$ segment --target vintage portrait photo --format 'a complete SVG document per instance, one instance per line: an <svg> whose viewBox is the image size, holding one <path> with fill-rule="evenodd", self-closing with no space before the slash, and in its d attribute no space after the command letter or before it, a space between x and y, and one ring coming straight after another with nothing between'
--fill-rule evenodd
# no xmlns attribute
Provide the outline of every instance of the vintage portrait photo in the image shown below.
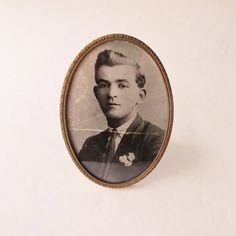
<svg viewBox="0 0 236 236"><path fill-rule="evenodd" d="M163 144L168 142L172 121L172 99L170 91L168 79L163 72L164 69L159 66L152 56L144 46L140 47L135 40L135 44L130 40L125 40L118 35L108 40L100 41L96 47L86 51L77 58L77 62L72 65L73 72L69 73L68 79L66 83L67 89L64 97L65 105L65 110L64 119L68 143L73 153L73 158L86 175L98 181L110 184L118 184L128 182L138 178L151 170L157 164L161 157L161 149L163 149Z"/></svg>

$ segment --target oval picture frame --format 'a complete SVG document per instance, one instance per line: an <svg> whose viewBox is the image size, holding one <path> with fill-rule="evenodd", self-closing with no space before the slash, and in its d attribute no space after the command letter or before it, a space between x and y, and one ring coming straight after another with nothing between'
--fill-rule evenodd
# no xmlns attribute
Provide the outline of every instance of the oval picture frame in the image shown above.
<svg viewBox="0 0 236 236"><path fill-rule="evenodd" d="M114 188L126 187L138 182L148 175L156 166L164 154L170 138L173 122L173 98L170 83L166 72L160 60L153 50L140 40L134 37L123 34L109 34L101 37L93 41L84 48L76 57L69 68L63 86L61 95L60 112L61 127L65 143L72 159L81 172L92 181L102 186Z"/></svg>

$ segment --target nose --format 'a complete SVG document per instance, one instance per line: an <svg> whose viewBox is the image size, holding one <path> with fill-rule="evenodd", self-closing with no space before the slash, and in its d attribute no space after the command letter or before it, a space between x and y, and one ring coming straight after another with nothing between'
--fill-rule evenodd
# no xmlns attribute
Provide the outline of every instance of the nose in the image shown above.
<svg viewBox="0 0 236 236"><path fill-rule="evenodd" d="M111 84L109 90L109 97L117 97L118 89L116 85L117 84Z"/></svg>

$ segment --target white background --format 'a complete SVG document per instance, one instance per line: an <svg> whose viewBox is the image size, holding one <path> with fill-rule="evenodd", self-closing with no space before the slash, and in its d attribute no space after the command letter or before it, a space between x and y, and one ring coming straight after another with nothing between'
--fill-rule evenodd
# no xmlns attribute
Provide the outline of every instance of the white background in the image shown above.
<svg viewBox="0 0 236 236"><path fill-rule="evenodd" d="M138 0L120 1L103 0L95 1L48 1L0 0L0 60L1 70L0 105L1 109L0 124L1 155L0 162L0 235L8 236L42 236L138 235L159 235L164 236L175 235L224 235L231 236L236 235L235 216L236 198L235 179L236 154L235 150L236 114L235 109L236 67L236 2L228 0L174 1L167 0L153 1ZM172 87L175 105L175 114L173 132L168 148L157 168L141 182L131 187L123 189L109 189L101 187L91 182L81 174L73 163L65 147L60 128L59 111L60 94L65 75L70 64L79 51L93 39L109 33L124 33L139 38L152 48L160 58L168 73Z"/></svg>

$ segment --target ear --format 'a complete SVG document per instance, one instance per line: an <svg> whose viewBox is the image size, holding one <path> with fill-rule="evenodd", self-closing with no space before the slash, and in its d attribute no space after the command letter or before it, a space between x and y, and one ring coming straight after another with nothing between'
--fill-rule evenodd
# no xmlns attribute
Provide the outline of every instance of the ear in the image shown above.
<svg viewBox="0 0 236 236"><path fill-rule="evenodd" d="M143 102L146 96L146 90L143 88L141 88L138 95L139 95L138 100L137 104L138 103L139 104Z"/></svg>

